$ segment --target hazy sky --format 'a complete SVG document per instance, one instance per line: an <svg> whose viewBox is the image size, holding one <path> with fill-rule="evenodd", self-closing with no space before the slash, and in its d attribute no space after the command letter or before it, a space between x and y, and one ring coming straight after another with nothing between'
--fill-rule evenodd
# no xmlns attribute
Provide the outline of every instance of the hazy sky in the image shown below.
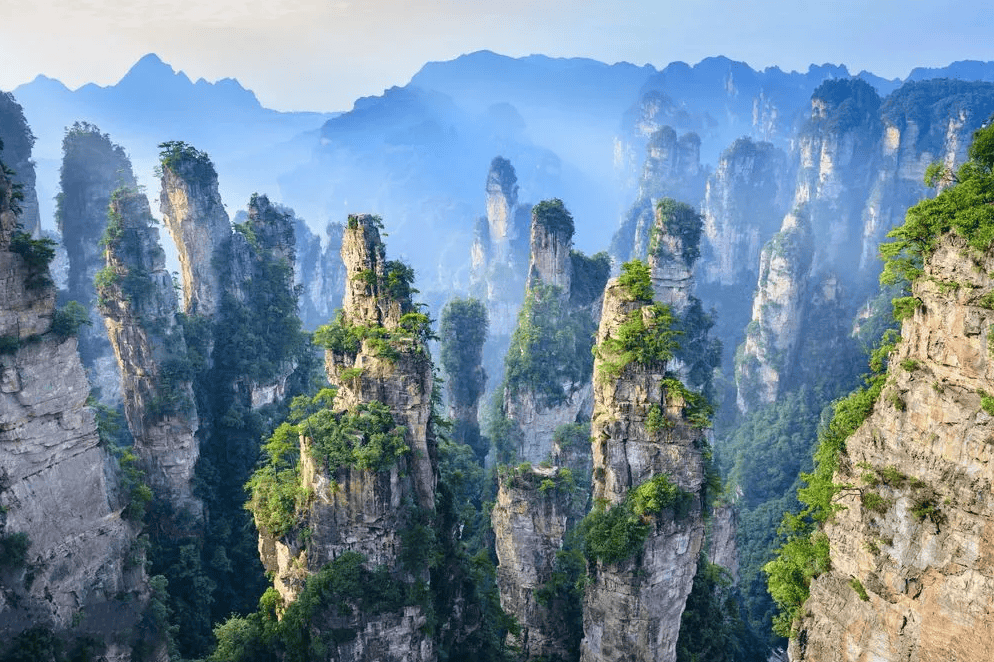
<svg viewBox="0 0 994 662"><path fill-rule="evenodd" d="M541 53L556 56L584 56L609 62L624 61L661 67L677 59L693 64L710 55L725 55L759 68L770 66L803 70L811 63L846 64L854 73L864 68L886 77L905 77L914 66L940 66L962 59L994 60L994 3L982 0L581 0L173 0L0 0L0 89L9 90L43 72L74 88L86 82L113 84L144 54L152 51L193 78L235 77L257 94L264 105L280 109L347 110L355 98L406 83L425 61L451 59L465 52L486 49L513 56Z"/></svg>

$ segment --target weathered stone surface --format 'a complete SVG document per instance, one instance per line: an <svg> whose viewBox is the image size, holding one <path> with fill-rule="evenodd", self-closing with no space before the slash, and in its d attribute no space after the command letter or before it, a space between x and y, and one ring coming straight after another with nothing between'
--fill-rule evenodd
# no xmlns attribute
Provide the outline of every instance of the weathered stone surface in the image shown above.
<svg viewBox="0 0 994 662"><path fill-rule="evenodd" d="M162 191L160 197L160 207L165 225L170 232L178 252L184 288L183 312L210 317L218 310L220 291L219 274L214 261L220 257L220 248L231 236L231 225L218 191L217 173L204 154L202 159L187 156L162 166Z"/></svg>
<svg viewBox="0 0 994 662"><path fill-rule="evenodd" d="M185 338L176 318L177 298L145 194L135 190L117 192L111 203L111 209L118 219L120 230L117 237L107 244L106 264L118 276L115 284L100 292L106 329L121 369L125 416L135 442L134 447L144 466L152 487L179 510L187 509L198 515L203 507L193 495L192 479L199 454L199 443L196 436L199 425L190 375L175 375L176 366L188 363Z"/></svg>
<svg viewBox="0 0 994 662"><path fill-rule="evenodd" d="M9 252L9 233L0 241L0 262L6 277L0 284L0 301L12 303L0 334L25 337L20 347L0 357L0 536L28 535L25 565L7 565L0 573L0 650L19 632L40 625L71 636L92 635L109 641L104 659L120 662L130 659L130 629L136 625L149 598L142 551L134 547L138 530L121 517L121 497L116 479L116 464L100 443L92 410L85 405L90 389L77 352L76 338L61 338L48 331L54 305L54 291L49 287L31 290L23 285L28 273L21 257ZM0 221L5 227L13 217L5 198L0 201ZM0 174L0 190L8 190L9 180ZM165 659L165 649L158 650L156 659Z"/></svg>
<svg viewBox="0 0 994 662"><path fill-rule="evenodd" d="M831 547L832 570L814 580L800 625L800 636L790 644L790 659L835 662L864 660L957 660L969 662L989 659L994 633L994 510L992 461L994 457L994 419L981 408L981 392L994 392L994 363L988 345L994 313L979 302L994 291L994 255L976 255L962 240L946 238L927 264L925 275L913 288L923 304L902 326L902 341L890 360L887 385L868 420L849 438L834 482L852 484L835 498L842 508L825 528ZM872 491L884 499L884 511L864 508L861 496ZM888 468L902 477L874 485L867 477ZM865 588L868 599L864 602L850 583L855 579ZM942 287L954 281L959 288Z"/></svg>
<svg viewBox="0 0 994 662"><path fill-rule="evenodd" d="M534 467L526 470L509 468L499 475L499 489L491 516L498 560L497 579L502 608L517 618L521 631L518 637L509 634L509 643L520 648L521 659L569 659L578 642L574 640L579 633L573 632L561 605L538 603L534 592L552 578L557 553L562 547L565 534L582 516L586 500L574 490L565 489L561 485L541 490L542 481L556 482L559 469L555 467Z"/></svg>
<svg viewBox="0 0 994 662"><path fill-rule="evenodd" d="M581 647L581 661L628 659L674 661L681 616L696 573L697 559L705 534L699 499L695 499L689 513L679 519L670 511L655 518L643 549L632 558L614 565L598 562L584 598L584 637ZM631 363L615 378L598 371L601 360L595 361L594 406L591 428L593 456L593 495L611 506L623 502L630 489L661 473L682 489L698 496L705 477L701 449L704 432L688 426L682 418L684 401L664 388L665 366L652 367ZM606 289L597 342L601 346L641 304L630 299L625 288L613 279ZM652 405L659 406L672 425L652 432L645 425Z"/></svg>
<svg viewBox="0 0 994 662"><path fill-rule="evenodd" d="M300 315L304 328L311 330L330 321L341 306L346 284L345 268L341 258L341 247L344 228L341 223L329 223L326 230L327 244L322 246L321 238L314 235L303 221L296 219L295 226L295 234L297 238L297 258L294 264L294 282L302 288L300 300Z"/></svg>
<svg viewBox="0 0 994 662"><path fill-rule="evenodd" d="M702 209L704 220L704 246L702 250L701 275L703 282L725 285L750 285L756 277L761 247L778 230L786 209L788 190L788 161L786 155L769 143L755 142L743 137L734 143L722 154L715 171L708 179Z"/></svg>
<svg viewBox="0 0 994 662"><path fill-rule="evenodd" d="M413 576L399 567L403 531L412 524L417 511L433 512L437 477L435 441L430 426L433 375L430 354L417 337L390 340L398 351L396 358L382 357L371 340L364 340L357 353L326 351L326 369L330 383L338 389L332 408L337 414L373 400L387 405L397 425L405 428L404 442L410 450L389 467L378 471L346 466L331 472L313 461L307 436L301 438L301 478L303 487L314 494L305 516L310 535L306 542L293 535L278 540L263 532L258 547L266 568L274 573L274 585L286 601L295 600L308 576L347 551L362 553L369 570L383 565L399 580L429 582L427 569ZM342 256L349 277L342 314L343 324L381 327L388 333L399 333L401 316L416 310L408 297L394 297L386 283L386 258L374 216L351 216L343 237ZM338 647L339 653L353 660L432 660L436 656L431 634L425 631L427 616L420 607L404 607L401 611L373 614L355 613L347 622L357 633L356 639ZM359 374L344 372L359 369ZM330 622L329 627L344 627Z"/></svg>

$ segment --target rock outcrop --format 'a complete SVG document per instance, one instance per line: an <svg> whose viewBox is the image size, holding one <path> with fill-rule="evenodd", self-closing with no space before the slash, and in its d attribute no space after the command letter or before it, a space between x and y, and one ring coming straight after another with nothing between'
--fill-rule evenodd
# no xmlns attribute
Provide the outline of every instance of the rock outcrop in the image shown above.
<svg viewBox="0 0 994 662"><path fill-rule="evenodd" d="M582 662L625 658L674 661L682 612L693 583L704 535L700 496L704 479L702 450L706 445L703 431L685 420L686 394L668 380L663 355L649 363L632 362L615 367L625 347L616 347L619 329L639 318L650 333L658 321L648 303L616 278L607 285L597 340L599 357L595 363L594 406L591 429L593 456L593 495L598 508L626 508L632 491L655 480L674 486L684 500L684 507L670 506L641 516L647 531L646 541L622 560L596 560L584 598Z"/></svg>
<svg viewBox="0 0 994 662"><path fill-rule="evenodd" d="M769 143L754 142L746 137L737 140L723 152L714 173L707 180L702 209L705 239L700 268L702 282L730 286L750 286L756 277L761 247L779 228L785 212L792 179L788 179L788 160L786 154Z"/></svg>
<svg viewBox="0 0 994 662"><path fill-rule="evenodd" d="M301 286L300 307L300 317L305 329L312 330L332 319L336 310L341 307L345 289L346 273L341 257L341 249L344 226L339 223L329 223L326 229L327 244L322 245L322 239L312 233L305 222L298 218L294 223L297 240L294 282Z"/></svg>
<svg viewBox="0 0 994 662"><path fill-rule="evenodd" d="M619 228L612 239L610 253L617 264L636 258L642 259L647 256L654 222L656 202L664 196L691 202L695 206L703 195L707 172L700 162L700 138L694 133L687 133L679 137L671 127L664 126L653 133L648 143L646 155L635 201L622 220Z"/></svg>
<svg viewBox="0 0 994 662"><path fill-rule="evenodd" d="M194 369L188 356L183 327L177 321L177 298L146 195L134 189L118 189L109 204L113 225L106 240L106 269L99 295L107 332L123 376L124 413L134 440L135 451L141 460L153 489L179 511L187 510L198 516L203 505L193 495L194 468L199 455L199 442L196 436L199 424L192 385Z"/></svg>
<svg viewBox="0 0 994 662"><path fill-rule="evenodd" d="M552 585L555 571L562 573L558 582L568 584L570 579L556 558L562 552L565 536L585 514L588 499L583 485L578 485L572 471L554 467L502 467L499 474L499 489L491 515L498 561L497 580L502 608L517 619L521 634L508 637L510 644L519 648L521 659L575 660L582 632L577 623L579 605L563 599Z"/></svg>
<svg viewBox="0 0 994 662"><path fill-rule="evenodd" d="M410 298L411 271L404 264L386 259L376 216L350 216L343 238L342 255L349 276L342 312L325 355L329 381L336 390L333 403L323 415L340 422L350 415L389 421L378 439L350 429L346 443L360 449L368 444L395 443L378 456L364 456L366 460L337 460L326 454L330 440L315 433L308 435L306 424L300 440L300 487L312 495L300 520L310 533L304 544L298 535L274 536L262 528L259 547L265 566L275 574L275 586L287 603L296 599L305 579L348 552L361 555L363 566L370 571L382 567L405 592L413 591L412 584L430 582L426 567L403 562L400 556L427 553L427 549L414 549L404 536L434 511L437 474L435 440L430 421L433 372L426 343L428 316L418 313ZM329 612L331 627L352 629L357 635L350 642L338 644L328 659L383 660L432 660L435 646L427 627L428 614L421 603L405 603L403 607L370 612L360 610Z"/></svg>
<svg viewBox="0 0 994 662"><path fill-rule="evenodd" d="M24 115L23 109L10 92L0 92L0 143L2 143L4 162L13 173L8 173L13 183L20 186L24 198L17 202L20 209L19 222L27 233L36 239L41 236L41 230L39 204L35 183L36 179L35 165L32 159L32 150L35 139Z"/></svg>
<svg viewBox="0 0 994 662"><path fill-rule="evenodd" d="M571 298L574 262L585 266L590 259L572 256L573 220L561 200L542 201L533 208L532 217L529 277L525 292L525 300L505 363L507 371L503 397L503 413L518 427L509 461L538 463L551 458L553 434L560 426L588 420L592 406L590 380L591 359L586 353L597 318L590 309L592 300L579 303ZM602 284L607 272L600 276Z"/></svg>
<svg viewBox="0 0 994 662"><path fill-rule="evenodd" d="M518 202L517 176L511 162L501 157L495 157L491 164L486 183L486 217L478 220L471 255L472 268L471 289L474 295L486 303L493 337L506 339L513 331L520 306L522 289L527 273L530 206Z"/></svg>
<svg viewBox="0 0 994 662"><path fill-rule="evenodd" d="M824 527L830 546L831 570L813 580L797 638L791 641L790 659L824 662L954 659L968 662L988 659L994 635L994 550L990 536L994 514L991 440L994 429L988 393L994 392L994 362L990 352L994 315L988 303L994 295L994 254L979 254L962 240L947 235L926 264L924 276L916 281L913 294L922 304L902 325L902 340L890 358L885 386L868 419L847 441L833 482L844 486L833 501L842 507Z"/></svg>
<svg viewBox="0 0 994 662"><path fill-rule="evenodd" d="M0 173L0 333L4 348L0 358L0 543L4 549L0 571L0 653L18 642L16 635L32 627L42 627L64 637L94 636L106 639L105 659L123 662L131 658L131 647L149 594L142 549L136 545L138 527L122 517L125 496L117 477L116 463L100 440L92 408L85 406L90 390L78 353L76 339L55 307L55 291L45 276L47 246L29 243L24 234L15 235L16 214L11 207L14 192L10 178Z"/></svg>
<svg viewBox="0 0 994 662"><path fill-rule="evenodd" d="M108 210L112 194L118 188L134 188L137 184L130 161L122 148L114 143L95 126L85 123L76 123L67 131L63 140L63 157L56 219L68 257L68 275L66 289L60 299L78 301L89 311L91 324L80 330L79 351L91 382L98 390L100 401L117 408L122 402L121 383L122 375L97 308L94 278L105 265L101 240L108 225Z"/></svg>
<svg viewBox="0 0 994 662"><path fill-rule="evenodd" d="M177 248L182 272L183 290L183 312L211 318L218 309L221 291L218 266L226 263L220 248L231 238L231 225L218 191L217 173L207 155L183 143L168 143L162 155L162 189L160 197L160 208L163 218Z"/></svg>
<svg viewBox="0 0 994 662"><path fill-rule="evenodd" d="M753 302L752 321L746 329L746 339L736 355L737 400L740 411L745 412L775 401L783 383L793 366L807 303L807 288L814 250L809 216L806 209L800 209L785 218L783 228L764 246L761 257L759 280Z"/></svg>

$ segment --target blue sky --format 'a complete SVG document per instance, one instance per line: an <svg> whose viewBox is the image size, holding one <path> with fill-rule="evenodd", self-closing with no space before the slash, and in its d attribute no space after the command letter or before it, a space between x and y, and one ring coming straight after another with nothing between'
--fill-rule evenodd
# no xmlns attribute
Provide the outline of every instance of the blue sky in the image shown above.
<svg viewBox="0 0 994 662"><path fill-rule="evenodd" d="M776 65L784 69L805 69L810 63L846 64L854 73L864 68L886 77L905 77L914 66L940 66L962 59L994 60L994 4L980 0L796 0L790 3L773 0L572 0L198 0L0 0L0 89L8 90L42 73L76 87L87 82L114 84L144 53L153 52L194 78L236 77L268 106L284 110L345 110L356 97L378 93L393 84L404 84L426 61L450 59L467 52L486 49L513 56L541 53L553 56L584 56L608 62L624 61L661 67L674 60L694 63L710 55L724 55L759 68Z"/></svg>

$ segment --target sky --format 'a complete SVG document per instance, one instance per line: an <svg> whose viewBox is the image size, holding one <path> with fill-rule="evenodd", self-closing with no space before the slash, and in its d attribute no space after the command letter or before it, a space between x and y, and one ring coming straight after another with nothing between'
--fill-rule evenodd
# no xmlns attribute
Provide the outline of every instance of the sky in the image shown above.
<svg viewBox="0 0 994 662"><path fill-rule="evenodd" d="M152 52L193 79L233 77L255 92L264 106L281 110L348 111L354 100L407 82L425 62L451 59L483 48L514 57L538 53L558 57L587 57L611 63L621 61L660 67L677 60L693 64L708 56L723 55L760 69L774 65L786 70L806 70L809 64L844 64L854 73L864 69L888 78L903 78L916 66L942 66L961 59L994 60L994 3L982 0L599 0L109 0L0 0L0 89L10 90L42 73L75 88L90 81L104 86L117 82L142 55Z"/></svg>

